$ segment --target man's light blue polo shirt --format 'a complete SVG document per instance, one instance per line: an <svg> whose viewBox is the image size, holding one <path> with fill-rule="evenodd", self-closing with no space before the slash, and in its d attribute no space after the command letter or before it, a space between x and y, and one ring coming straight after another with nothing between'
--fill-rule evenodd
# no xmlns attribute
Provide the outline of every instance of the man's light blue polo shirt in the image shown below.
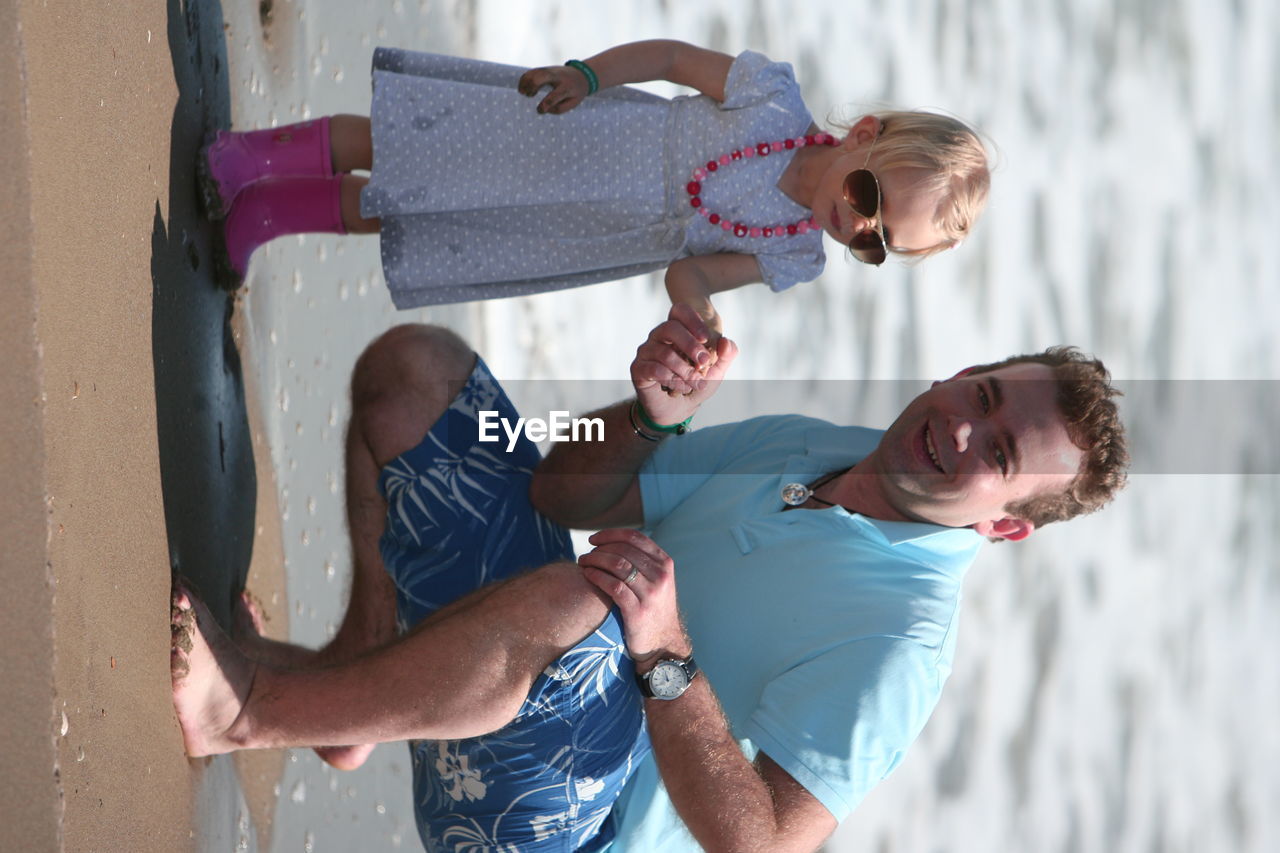
<svg viewBox="0 0 1280 853"><path fill-rule="evenodd" d="M762 750L815 796L839 821L897 765L930 716L951 668L962 579L983 539L971 530L871 519L839 509L785 511L780 489L789 482L807 483L858 462L877 445L882 432L794 416L766 417L697 431L665 441L640 473L646 530L675 560L679 598L698 663L719 697L734 734L749 758ZM650 755L629 782L612 814L618 830L612 853L698 849L671 806Z"/></svg>

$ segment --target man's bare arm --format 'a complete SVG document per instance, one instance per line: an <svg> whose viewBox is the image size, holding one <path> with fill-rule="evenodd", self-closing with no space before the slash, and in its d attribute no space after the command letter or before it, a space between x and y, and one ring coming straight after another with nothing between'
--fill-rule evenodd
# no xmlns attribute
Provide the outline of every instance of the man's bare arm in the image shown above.
<svg viewBox="0 0 1280 853"><path fill-rule="evenodd" d="M643 519L637 472L658 445L635 435L630 423L629 400L592 413L586 417L603 419L605 440L597 442L558 442L536 470L530 488L530 498L534 507L545 516L566 527L591 528L639 525Z"/></svg>
<svg viewBox="0 0 1280 853"><path fill-rule="evenodd" d="M529 493L534 507L552 520L569 527L592 528L640 524L643 519L637 472L659 444L635 434L630 400L589 415L604 420L604 441L560 441L536 469ZM690 305L675 305L666 321L655 328L639 348L630 368L636 399L654 423L665 425L678 424L690 417L715 391L738 350L728 338L718 338L713 352L706 347L712 333Z"/></svg>
<svg viewBox="0 0 1280 853"><path fill-rule="evenodd" d="M731 731L707 676L698 676L684 694L673 700L646 699L646 713L655 759L673 804L698 843L707 851L767 851L773 853L816 850L837 826L837 821L816 798L762 752L754 764L746 759ZM635 530L602 530L590 539L597 549L578 558L587 579L608 595L621 609L629 652L640 674L646 673L662 658L686 658L694 651L678 615L673 562L652 540Z"/></svg>
<svg viewBox="0 0 1280 853"><path fill-rule="evenodd" d="M699 676L681 698L671 701L646 699L648 727L657 765L674 807L699 844L707 851L757 851L775 853L817 850L838 824L822 804L763 752L753 764L748 762L732 735L708 679Z"/></svg>

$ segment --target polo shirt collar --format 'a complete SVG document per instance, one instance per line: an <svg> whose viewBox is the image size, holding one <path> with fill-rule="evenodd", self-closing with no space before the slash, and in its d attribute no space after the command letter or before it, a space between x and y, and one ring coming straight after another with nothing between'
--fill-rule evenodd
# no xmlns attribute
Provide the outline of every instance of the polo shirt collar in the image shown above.
<svg viewBox="0 0 1280 853"><path fill-rule="evenodd" d="M779 492L784 484L795 482L808 483L825 473L852 466L862 460L878 445L885 431L861 427L827 425L806 430L804 453L790 455L779 479ZM847 514L851 520L872 527L892 546L929 539L928 548L936 551L958 553L974 551L983 538L970 528L953 528L926 522L888 521L857 514Z"/></svg>

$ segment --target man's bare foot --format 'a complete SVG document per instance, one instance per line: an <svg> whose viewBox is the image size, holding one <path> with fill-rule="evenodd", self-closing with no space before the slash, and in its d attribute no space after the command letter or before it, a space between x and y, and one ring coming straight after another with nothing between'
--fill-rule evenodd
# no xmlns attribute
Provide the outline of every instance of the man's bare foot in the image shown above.
<svg viewBox="0 0 1280 853"><path fill-rule="evenodd" d="M173 593L171 613L171 674L174 704L183 734L187 754L193 757L225 753L244 746L231 730L239 720L254 680L257 664L246 657L218 626L203 603L180 585Z"/></svg>
<svg viewBox="0 0 1280 853"><path fill-rule="evenodd" d="M283 656L272 647L277 645L265 636L265 626L266 620L262 612L262 606L252 594L245 590L237 596L232 606L230 630L232 639L248 657L259 662L290 668L315 653L311 650L298 648L293 655L297 660L276 660Z"/></svg>

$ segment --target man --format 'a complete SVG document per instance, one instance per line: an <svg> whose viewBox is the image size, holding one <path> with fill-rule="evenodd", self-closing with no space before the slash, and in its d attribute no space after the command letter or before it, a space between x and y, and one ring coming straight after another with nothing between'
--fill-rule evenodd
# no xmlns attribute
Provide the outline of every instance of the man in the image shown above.
<svg viewBox="0 0 1280 853"><path fill-rule="evenodd" d="M372 743L412 738L420 831L429 850L510 844L528 849L816 849L868 790L895 767L933 709L952 659L961 578L983 538L1024 539L1039 525L1097 509L1122 485L1127 457L1107 375L1101 365L1066 349L969 370L919 395L884 433L800 418L764 418L683 434L682 425L714 391L737 352L726 338L708 349L709 331L693 312L679 305L639 348L631 372L637 398L602 411L604 441L560 443L540 466L528 443L511 452L478 441L479 411L513 418L509 403L462 341L440 328L398 327L369 348L355 370L347 484L356 572L349 614L334 643L317 654L270 642L242 629L237 649L183 590L175 596L174 698L189 754L201 756L240 748ZM604 529L574 566L563 528L549 520L592 529L644 524L646 531ZM322 751L339 767L360 763L369 746ZM392 643L392 599L403 636Z"/></svg>

